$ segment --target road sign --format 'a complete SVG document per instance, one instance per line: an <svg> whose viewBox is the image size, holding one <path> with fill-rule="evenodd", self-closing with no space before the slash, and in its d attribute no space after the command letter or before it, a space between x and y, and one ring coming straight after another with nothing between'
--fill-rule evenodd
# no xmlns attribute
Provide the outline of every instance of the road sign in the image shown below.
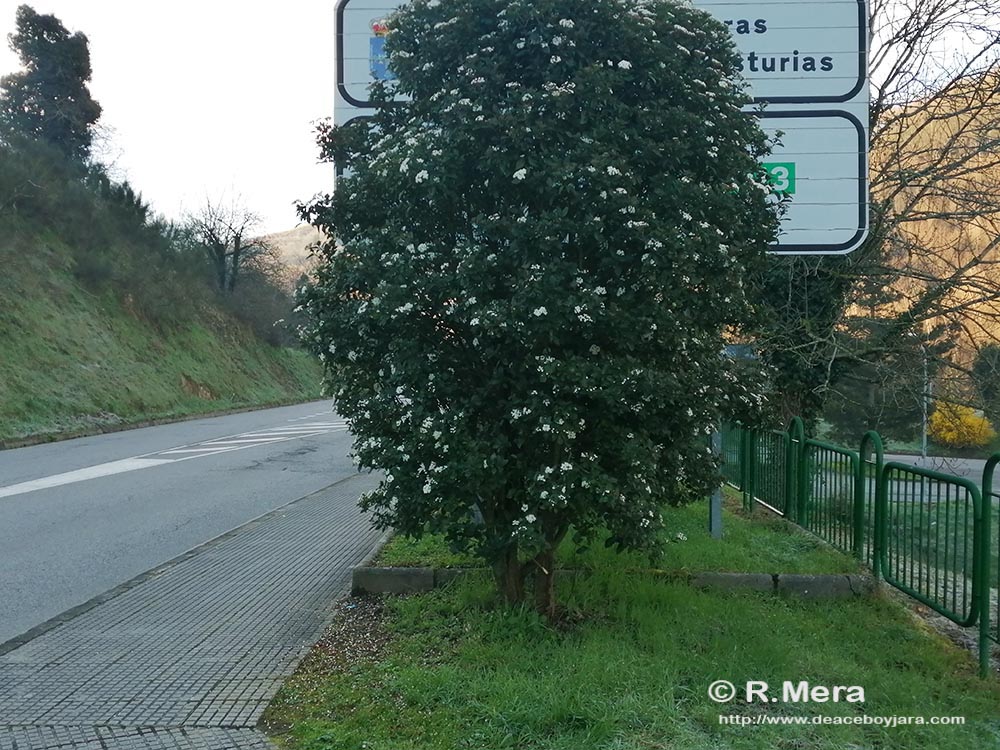
<svg viewBox="0 0 1000 750"><path fill-rule="evenodd" d="M779 254L844 254L861 246L868 233L868 140L867 9L865 0L694 0L693 5L715 16L729 27L741 56L742 71L756 104L749 109L760 116L763 129L780 140L765 164L774 190L788 198L788 209L782 221L779 239L772 251ZM385 20L399 4L390 0L337 0L337 86L333 119L340 124L371 112L367 88L375 79L391 77L384 54Z"/></svg>

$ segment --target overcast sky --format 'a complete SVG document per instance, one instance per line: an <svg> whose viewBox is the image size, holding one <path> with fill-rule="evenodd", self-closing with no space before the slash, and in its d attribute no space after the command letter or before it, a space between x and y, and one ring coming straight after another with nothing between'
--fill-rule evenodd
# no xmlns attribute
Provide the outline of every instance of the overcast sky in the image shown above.
<svg viewBox="0 0 1000 750"><path fill-rule="evenodd" d="M224 0L172 0L169 4L118 0L36 0L28 3L38 12L55 14L70 31L83 31L89 40L93 72L90 91L104 109L101 120L110 139L99 148L103 159L115 166L118 176L127 178L159 212L173 219L210 199L241 197L249 208L262 216L264 230L272 232L293 228L299 222L292 203L329 189L333 174L329 165L318 165L312 122L332 114L334 83L334 0L300 0L253 3ZM18 1L0 0L0 76L19 69L18 59L7 47L7 35L13 31Z"/></svg>

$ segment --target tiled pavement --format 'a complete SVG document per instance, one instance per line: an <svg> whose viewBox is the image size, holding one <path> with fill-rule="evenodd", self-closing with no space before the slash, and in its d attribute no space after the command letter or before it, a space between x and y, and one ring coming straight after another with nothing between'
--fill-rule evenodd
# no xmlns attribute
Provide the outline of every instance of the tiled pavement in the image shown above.
<svg viewBox="0 0 1000 750"><path fill-rule="evenodd" d="M25 640L0 645L0 750L46 750L62 747L113 750L262 750L271 746L254 728L264 708L322 630L336 598L347 589L350 568L370 551L378 536L356 506L358 495L376 483L370 476L356 475L249 523L30 633Z"/></svg>

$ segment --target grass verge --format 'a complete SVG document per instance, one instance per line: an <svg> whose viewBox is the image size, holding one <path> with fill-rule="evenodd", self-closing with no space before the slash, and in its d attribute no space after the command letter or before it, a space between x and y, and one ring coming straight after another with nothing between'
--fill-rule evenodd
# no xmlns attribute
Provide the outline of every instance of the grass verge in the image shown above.
<svg viewBox="0 0 1000 750"><path fill-rule="evenodd" d="M333 628L282 689L265 715L264 726L286 750L510 750L528 748L543 750L755 750L762 748L817 750L999 747L1000 743L1000 686L977 679L969 655L914 620L904 607L888 598L831 602L806 602L753 593L702 591L648 574L636 574L631 556L591 550L580 556L591 573L561 582L559 596L568 613L565 626L553 629L530 611L498 608L488 578L476 574L429 593L411 597L351 599L343 603ZM742 519L726 516L730 536L720 544L697 530L704 519L695 507L670 512L675 526L687 525L688 542L671 545L671 552L693 569L716 559L730 562L728 567L760 569L764 559L785 564L784 552L772 557L773 529L756 541L738 531ZM707 687L718 679L767 681L776 696L784 680L827 686L858 685L865 689L865 703L713 703L707 696ZM748 717L751 722L793 717L832 722L880 716L963 716L963 726L826 724L732 726L720 724L720 715Z"/></svg>
<svg viewBox="0 0 1000 750"><path fill-rule="evenodd" d="M730 493L724 508L723 526L725 539L720 543L710 538L707 528L708 506L704 501L679 508L664 508L663 513L665 524L664 537L666 554L656 565L666 570L688 572L711 571L773 573L853 573L859 570L854 561L794 526L761 510L749 518L741 512L738 500ZM442 537L428 536L416 540L396 535L381 550L374 564L389 566L481 567L485 564L473 556L453 551ZM578 554L570 539L559 549L558 560L560 567L585 567L600 568L624 564L634 567L649 567L651 561L640 555L619 555L598 545L583 554Z"/></svg>

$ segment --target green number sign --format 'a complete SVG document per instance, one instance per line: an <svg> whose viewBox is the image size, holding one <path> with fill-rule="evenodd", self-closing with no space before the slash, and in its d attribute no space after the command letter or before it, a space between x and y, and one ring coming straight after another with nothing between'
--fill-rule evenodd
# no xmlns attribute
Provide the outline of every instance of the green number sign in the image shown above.
<svg viewBox="0 0 1000 750"><path fill-rule="evenodd" d="M776 192L787 195L794 195L796 191L796 166L794 162L774 162L770 163L762 163L769 176L770 183Z"/></svg>

